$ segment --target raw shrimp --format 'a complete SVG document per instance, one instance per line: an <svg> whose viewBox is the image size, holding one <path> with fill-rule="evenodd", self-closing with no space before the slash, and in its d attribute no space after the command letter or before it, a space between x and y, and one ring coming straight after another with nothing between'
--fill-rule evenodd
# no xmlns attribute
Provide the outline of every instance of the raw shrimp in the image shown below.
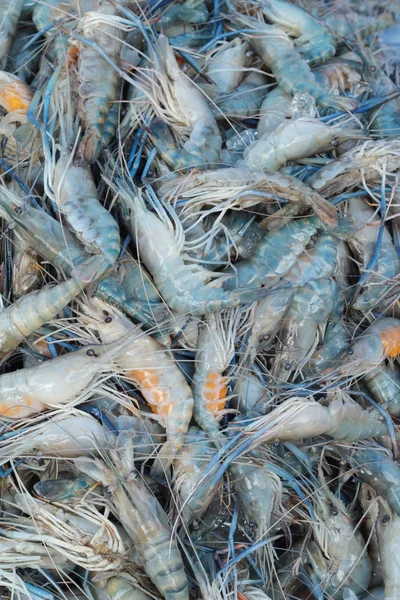
<svg viewBox="0 0 400 600"><path fill-rule="evenodd" d="M0 105L8 112L18 111L18 114L25 115L30 105L33 95L28 85L16 76L4 71L0 71Z"/></svg>
<svg viewBox="0 0 400 600"><path fill-rule="evenodd" d="M385 141L367 141L361 145L347 151L340 157L330 162L308 180L308 184L314 189L328 198L336 195L363 182L369 183L375 181L381 183L383 170L389 173L396 171L400 168L400 142L396 140L387 140Z"/></svg>
<svg viewBox="0 0 400 600"><path fill-rule="evenodd" d="M153 277L157 288L169 307L179 313L185 313L190 312L193 316L205 314L228 308L233 308L242 303L254 301L266 293L261 290L242 290L226 291L211 284L205 285L210 273L201 269L196 265L185 264L184 260L180 252L182 241L177 237L183 234L182 230L175 232L171 230L172 223L168 217L163 219L146 209L141 198L133 196L132 192L124 190L120 184L118 190L123 206L124 213L127 218L127 225L137 245L139 256ZM179 226L179 222L175 221L175 225Z"/></svg>
<svg viewBox="0 0 400 600"><path fill-rule="evenodd" d="M24 339L47 322L54 318L83 290L90 280L82 280L78 277L60 283L55 286L49 285L23 296L0 314L0 353L3 355L19 345ZM84 265L82 265L81 273L86 277Z"/></svg>
<svg viewBox="0 0 400 600"><path fill-rule="evenodd" d="M240 37L236 37L233 41L223 43L206 63L206 72L216 85L220 93L229 93L237 89L246 72L245 68L248 67L251 60L251 55L248 42Z"/></svg>
<svg viewBox="0 0 400 600"><path fill-rule="evenodd" d="M205 432L195 427L190 427L186 436L184 445L179 455L174 462L174 487L179 495L181 506L181 514L183 519L187 525L200 518L208 508L210 503L214 496L220 483L219 476L204 479L204 474L212 457L216 454L217 451L214 445Z"/></svg>
<svg viewBox="0 0 400 600"><path fill-rule="evenodd" d="M75 460L77 467L92 476L94 472L97 479L107 486L111 493L116 512L124 528L134 543L136 551L143 562L147 574L166 600L189 600L188 584L182 559L179 552L176 540L171 534L167 517L160 504L137 475L134 468L129 437L120 434L117 439L117 451L110 451L115 467L112 471L99 461L84 459Z"/></svg>
<svg viewBox="0 0 400 600"><path fill-rule="evenodd" d="M78 80L79 84L78 93L80 104L79 109L85 128L85 132L76 152L74 162L75 166L83 166L94 163L97 159L102 149L102 137L104 129L104 125L111 108L111 103L115 101L118 87L118 76L113 66L100 55L96 49L77 41L78 53ZM78 28L80 34L106 51L110 61L117 62L121 48L121 34L119 28L115 26L116 22L113 18L118 10L111 4L102 4L97 7L98 12L87 12L80 20Z"/></svg>
<svg viewBox="0 0 400 600"><path fill-rule="evenodd" d="M315 66L325 62L335 54L336 50L336 45L334 37L326 25L298 6L282 0L263 0L261 4L261 9L265 16L273 23L283 28L286 32L295 37L295 46L298 51L311 66Z"/></svg>
<svg viewBox="0 0 400 600"><path fill-rule="evenodd" d="M374 33L389 26L393 23L393 18L390 12L385 12L377 17L366 16L354 11L346 11L346 14L342 15L337 12L327 15L324 19L324 23L333 33L336 39L340 40L356 39L356 33L365 38Z"/></svg>
<svg viewBox="0 0 400 600"><path fill-rule="evenodd" d="M115 576L108 579L106 586L107 592L109 596L109 600L151 600L151 596L147 594L139 589L135 587L127 580L122 577L117 577ZM104 598L102 593L99 599L108 600Z"/></svg>
<svg viewBox="0 0 400 600"><path fill-rule="evenodd" d="M214 110L215 117L218 119L226 119L226 116L239 118L254 117L258 115L266 90L268 79L264 74L256 72L251 72L239 86L234 91L229 94L221 94L216 96L214 100L217 106Z"/></svg>
<svg viewBox="0 0 400 600"><path fill-rule="evenodd" d="M396 461L392 459L388 452L385 448L368 443L364 445L359 444L357 447L340 451L341 455L346 459L354 470L358 479L366 483L388 502L392 509L400 516L400 468Z"/></svg>
<svg viewBox="0 0 400 600"><path fill-rule="evenodd" d="M307 555L313 571L322 588L326 594L335 599L340 600L344 598L344 588L349 588L356 594L367 589L371 579L372 567L367 551L366 545L361 533L356 530L343 502L329 490L325 482L322 487L311 495L317 517L315 522L312 526L314 534L314 541L307 546Z"/></svg>
<svg viewBox="0 0 400 600"><path fill-rule="evenodd" d="M365 374L363 380L370 392L372 397L377 401L385 406L390 415L396 416L400 414L400 375L394 366L386 366L382 363L379 367Z"/></svg>
<svg viewBox="0 0 400 600"><path fill-rule="evenodd" d="M337 224L338 218L336 208L319 195L313 193L309 186L305 184L295 177L278 172L264 172L260 170L246 168L247 164L240 167L224 168L215 171L193 172L188 176L183 176L162 185L159 192L163 195L174 197L175 190L179 190L179 196L190 199L193 203L218 205L223 202L229 200L231 209L237 206L244 208L259 204L262 200L259 195L251 193L255 191L262 191L268 200L275 201L280 197L284 198L286 202L297 204L300 210L309 208L330 228L334 228Z"/></svg>
<svg viewBox="0 0 400 600"><path fill-rule="evenodd" d="M202 329L199 336L198 347L195 359L196 368L192 386L194 402L194 417L198 425L209 434L210 438L217 438L219 431L218 422L222 416L227 399L229 378L222 374L228 369L235 352L235 333L237 325L237 317L229 312L225 314L218 313L207 315Z"/></svg>
<svg viewBox="0 0 400 600"><path fill-rule="evenodd" d="M253 363L257 354L266 350L273 344L282 324L284 318L289 309L296 290L295 288L287 288L280 290L271 290L270 294L264 299L258 302L251 318L253 324L250 335L247 341L247 346L245 358L248 358L250 363Z"/></svg>
<svg viewBox="0 0 400 600"><path fill-rule="evenodd" d="M97 197L97 191L91 173L90 167L73 166L67 153L63 153L57 163L54 175L54 187L55 199L62 215L72 230L84 245L87 251L104 255L111 266L118 257L120 249L120 241L119 228L109 211L102 206Z"/></svg>
<svg viewBox="0 0 400 600"><path fill-rule="evenodd" d="M384 600L396 600L400 594L400 577L399 562L400 540L400 516L393 512L391 508L383 498L378 498L379 511L376 526L384 587Z"/></svg>
<svg viewBox="0 0 400 600"><path fill-rule="evenodd" d="M313 374L322 372L333 365L335 358L339 355L348 347L350 339L350 335L343 323L341 319L341 315L336 314L334 310L328 321L322 345L313 353L305 367L305 371Z"/></svg>
<svg viewBox="0 0 400 600"><path fill-rule="evenodd" d="M79 472L73 479L56 479L54 480L48 479L37 482L33 487L33 491L36 496L45 501L50 502L64 503L71 499L75 500L78 497L82 497L88 490L96 485L96 481L87 475Z"/></svg>
<svg viewBox="0 0 400 600"><path fill-rule="evenodd" d="M103 357L107 357L110 348L99 346L88 346L77 351L60 356L52 360L41 363L34 367L0 375L0 414L3 419L9 419L25 417L44 410L48 407L57 407L70 402L84 390L107 366ZM108 368L111 368L110 362Z"/></svg>
<svg viewBox="0 0 400 600"><path fill-rule="evenodd" d="M324 325L333 309L336 301L336 297L339 293L338 287L333 280L322 278L311 282L296 291L291 302L289 309L284 317L278 338L278 343L273 365L272 375L279 381L286 381L293 372L297 373L301 369L314 346L317 338L318 329Z"/></svg>
<svg viewBox="0 0 400 600"><path fill-rule="evenodd" d="M38 453L44 456L58 456L68 458L84 456L90 456L96 453L99 448L109 448L109 442L107 432L99 422L91 416L77 410L71 409L68 414L62 413L55 416L50 420L47 418L43 419L37 424L24 425L21 430L16 429L13 438L0 439L1 454L0 465L19 456L31 456L35 457Z"/></svg>
<svg viewBox="0 0 400 600"><path fill-rule="evenodd" d="M335 368L326 370L327 373L338 373L345 376L356 377L363 375L378 367L387 358L396 358L400 353L400 320L388 317L376 321L365 330L360 336L356 338L340 356L335 360Z"/></svg>
<svg viewBox="0 0 400 600"><path fill-rule="evenodd" d="M357 139L364 137L361 131L338 126L332 126L322 123L319 119L301 118L284 122L271 133L265 134L250 147L244 154L244 159L240 166L252 169L264 169L271 172L277 171L288 162L316 154L337 147L342 141Z"/></svg>
<svg viewBox="0 0 400 600"><path fill-rule="evenodd" d="M222 140L212 112L204 96L182 72L179 67L172 49L165 35L160 35L158 40L159 50L159 56L163 69L162 77L160 82L163 95L162 103L167 106L166 114L160 113L159 117L165 119L171 113L171 121L183 125L183 133L190 127L189 140L185 142L184 148L188 153L200 157L204 162L215 163L218 159L222 144ZM156 104L155 111L159 110Z"/></svg>
<svg viewBox="0 0 400 600"><path fill-rule="evenodd" d="M3 69L7 59L7 55L9 54L17 28L19 19L21 14L24 3L24 0L1 0L0 5L0 64Z"/></svg>
<svg viewBox="0 0 400 600"><path fill-rule="evenodd" d="M293 96L298 92L307 92L322 106L328 108L335 108L341 110L354 110L358 103L353 99L328 93L317 82L315 77L306 61L296 50L293 42L284 31L273 26L268 25L247 16L236 13L236 17L240 25L254 29L254 33L249 40L251 45L263 61L265 66L271 70L274 75L279 86L287 93Z"/></svg>
<svg viewBox="0 0 400 600"><path fill-rule="evenodd" d="M321 86L331 93L339 95L348 92L352 96L357 96L363 89L366 85L363 81L360 73L361 69L361 65L355 61L347 60L346 58L336 57L327 63L319 67L313 71L317 81Z"/></svg>
<svg viewBox="0 0 400 600"><path fill-rule="evenodd" d="M175 363L159 345L156 341L142 331L139 327L135 326L119 311L97 298L93 298L90 302L90 307L85 318L96 327L103 342L107 343L125 339L128 334L132 336L114 356L114 361L123 376L134 381L155 414L159 416L160 423L167 429L167 440L159 457L166 458L166 466L169 466L183 445L192 415L193 407L193 400L192 393L183 375Z"/></svg>

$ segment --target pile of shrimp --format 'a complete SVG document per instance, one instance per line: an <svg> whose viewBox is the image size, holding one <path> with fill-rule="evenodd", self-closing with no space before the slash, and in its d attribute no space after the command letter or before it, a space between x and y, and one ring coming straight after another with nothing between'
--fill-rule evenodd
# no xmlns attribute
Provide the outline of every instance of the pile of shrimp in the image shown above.
<svg viewBox="0 0 400 600"><path fill-rule="evenodd" d="M393 1L283 0L0 0L0 596L7 600L396 600L400 598L400 104L400 5Z"/></svg>

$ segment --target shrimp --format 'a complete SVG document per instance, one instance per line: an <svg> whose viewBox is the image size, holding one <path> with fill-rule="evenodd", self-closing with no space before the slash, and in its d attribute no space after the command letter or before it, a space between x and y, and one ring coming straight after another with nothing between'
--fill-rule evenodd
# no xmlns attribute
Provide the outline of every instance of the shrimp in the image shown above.
<svg viewBox="0 0 400 600"><path fill-rule="evenodd" d="M236 37L230 42L224 42L206 63L206 72L216 85L220 93L229 93L237 89L241 82L245 74L245 70L251 60L251 55L248 42L240 37Z"/></svg>
<svg viewBox="0 0 400 600"><path fill-rule="evenodd" d="M289 309L283 319L283 323L278 338L278 344L273 366L272 374L280 381L286 381L293 372L297 373L301 369L314 346L318 330L327 320L335 305L335 299L339 292L338 287L333 280L322 278L311 282L296 291L291 302Z"/></svg>
<svg viewBox="0 0 400 600"><path fill-rule="evenodd" d="M157 288L169 307L179 313L190 313L194 316L211 313L225 308L234 308L240 304L254 301L266 293L261 290L240 290L228 291L206 284L209 272L204 272L198 267L185 263L180 251L182 241L178 237L183 235L179 222L175 219L175 224L179 230L175 232L171 231L171 222L169 218L163 220L158 216L145 208L141 197L132 197L131 191L123 189L120 183L118 190L123 206L123 211L127 218L126 224L132 236L136 242L140 257L152 276Z"/></svg>
<svg viewBox="0 0 400 600"><path fill-rule="evenodd" d="M334 359L344 351L349 345L350 336L339 315L334 311L331 315L328 321L322 345L316 349L310 358L305 368L306 373L320 373L333 365Z"/></svg>
<svg viewBox="0 0 400 600"><path fill-rule="evenodd" d="M270 294L264 299L259 301L256 306L252 318L252 326L250 335L247 341L247 346L245 358L249 358L249 362L253 363L258 353L266 351L274 342L276 336L281 328L284 319L291 305L295 292L295 288L287 288L280 290L271 290Z"/></svg>
<svg viewBox="0 0 400 600"><path fill-rule="evenodd" d="M85 263L80 270L82 277L74 278L60 283L55 286L49 285L23 296L0 314L0 353L3 355L16 347L27 337L47 322L56 317L85 287L90 281L87 276Z"/></svg>
<svg viewBox="0 0 400 600"><path fill-rule="evenodd" d="M193 408L193 400L192 393L183 375L175 363L154 339L143 333L139 327L135 326L119 311L97 298L92 298L85 319L98 330L103 343L108 343L123 339L129 334L133 334L132 339L123 346L114 356L114 361L124 377L134 381L152 410L159 418L159 422L167 429L167 441L159 458L167 457L166 462L168 467L181 449L191 420Z"/></svg>
<svg viewBox="0 0 400 600"><path fill-rule="evenodd" d="M96 477L110 490L115 510L125 530L134 543L135 549L142 561L146 572L156 587L166 600L189 600L188 584L182 559L175 539L171 535L167 516L157 500L139 478L134 470L129 437L120 434L117 439L117 451L111 451L112 460L115 466L112 471L103 463L97 460L81 459L75 461L76 467L92 476L96 472Z"/></svg>
<svg viewBox="0 0 400 600"><path fill-rule="evenodd" d="M99 422L93 417L75 409L71 409L67 414L63 413L53 416L50 420L46 417L37 424L32 424L31 420L23 424L21 429L14 429L13 438L0 439L1 454L0 465L19 456L31 456L35 457L38 453L43 456L71 458L83 456L90 456L96 453L99 448L109 448L109 442L107 432Z"/></svg>
<svg viewBox="0 0 400 600"><path fill-rule="evenodd" d="M29 86L17 76L4 71L0 71L0 105L8 112L18 111L18 115L26 115L33 97L33 95Z"/></svg>
<svg viewBox="0 0 400 600"><path fill-rule="evenodd" d="M249 169L243 164L241 167L223 168L215 171L193 172L188 176L183 176L162 185L159 191L161 195L174 197L175 189L179 190L179 197L190 199L194 203L204 203L217 205L225 201L230 201L230 208L237 206L244 208L250 207L260 203L261 199L257 194L253 195L252 191L262 191L269 200L274 201L281 196L289 203L298 204L300 210L309 208L330 228L335 228L338 219L336 208L319 195L313 193L309 186L305 184L295 177L278 172L265 172L255 169Z"/></svg>
<svg viewBox="0 0 400 600"><path fill-rule="evenodd" d="M214 445L205 432L195 427L190 427L186 436L184 445L181 452L174 463L174 478L173 482L174 488L179 495L181 506L181 513L183 519L187 525L200 518L208 508L220 484L220 480L219 475L204 480L204 474L210 461L215 455L217 451Z"/></svg>
<svg viewBox="0 0 400 600"><path fill-rule="evenodd" d="M360 67L357 62L348 60L344 58L338 57L321 66L313 71L317 81L324 88L331 93L339 95L348 92L352 96L357 96L362 91L366 84L362 80L360 72Z"/></svg>
<svg viewBox="0 0 400 600"><path fill-rule="evenodd" d="M265 95L265 91L268 80L264 74L256 72L252 72L246 78L234 91L229 94L221 94L215 97L215 102L217 107L214 111L216 119L226 119L226 116L240 118L253 117L258 116L263 99Z"/></svg>
<svg viewBox="0 0 400 600"><path fill-rule="evenodd" d="M383 169L388 173L396 171L400 168L400 142L396 140L387 140L383 141L367 141L361 145L347 151L340 157L330 162L309 179L308 183L312 188L328 198L332 197L365 181L366 183L381 182Z"/></svg>
<svg viewBox="0 0 400 600"><path fill-rule="evenodd" d="M356 594L367 589L370 582L372 571L372 566L366 549L366 545L361 533L356 530L343 502L331 492L326 483L312 495L313 501L317 518L312 527L314 540L307 547L308 560L315 575L325 593L331 597L340 600L344 598L344 587L349 588Z"/></svg>
<svg viewBox="0 0 400 600"><path fill-rule="evenodd" d="M73 479L57 479L53 480L49 479L37 482L33 487L33 492L38 498L48 502L52 502L63 503L67 502L71 499L75 500L76 498L81 497L91 488L96 485L96 481L87 475L79 472Z"/></svg>
<svg viewBox="0 0 400 600"><path fill-rule="evenodd" d="M400 516L393 512L391 508L383 498L378 498L379 512L376 527L384 587L384 600L396 600L400 594L400 585L399 556L400 546L399 548L400 532Z"/></svg>
<svg viewBox="0 0 400 600"><path fill-rule="evenodd" d="M296 38L295 43L295 48L311 66L316 66L325 62L335 54L336 50L336 45L334 37L326 25L298 6L282 0L263 0L261 4L261 10L268 20L274 24L282 28L288 33Z"/></svg>
<svg viewBox="0 0 400 600"><path fill-rule="evenodd" d="M372 34L393 24L393 18L390 12L385 12L377 17L366 16L354 11L346 11L346 14L342 15L337 13L328 14L324 19L324 23L333 33L337 40L347 40L352 37L355 38L355 32L365 38Z"/></svg>
<svg viewBox="0 0 400 600"><path fill-rule="evenodd" d="M62 154L55 167L54 180L55 200L66 221L78 238L84 244L86 251L103 254L111 266L118 257L120 249L120 242L119 227L109 212L102 206L97 198L97 191L91 173L90 167L73 166L67 153Z"/></svg>
<svg viewBox="0 0 400 600"><path fill-rule="evenodd" d="M367 373L378 367L387 358L396 358L400 353L400 320L388 317L376 321L371 325L349 345L347 349L335 360L336 368L327 369L326 372L330 374L336 372L347 377L358 377Z"/></svg>
<svg viewBox="0 0 400 600"><path fill-rule="evenodd" d="M364 375L363 380L370 392L373 398L380 403L384 405L390 415L396 416L400 414L400 376L397 370L392 367L382 364L377 368L372 370Z"/></svg>
<svg viewBox="0 0 400 600"><path fill-rule="evenodd" d="M212 112L203 95L180 70L173 51L166 36L160 35L158 40L159 56L163 70L160 82L163 96L162 103L167 106L167 116L171 112L171 120L182 125L184 133L190 127L190 135L183 148L190 154L200 157L202 161L213 163L217 162L222 145L222 140ZM166 115L160 113L158 117L165 119ZM159 110L155 104L155 111Z"/></svg>
<svg viewBox="0 0 400 600"><path fill-rule="evenodd" d="M218 438L219 428L218 422L222 416L222 412L226 404L228 391L228 378L223 374L230 364L235 352L235 335L238 314L233 315L229 312L225 315L218 313L207 315L205 322L199 336L199 340L195 360L196 367L192 385L194 402L194 417L197 423L212 438Z"/></svg>
<svg viewBox="0 0 400 600"><path fill-rule="evenodd" d="M379 412L371 409L365 410L345 393L337 391L329 395L330 403L326 406L311 399L292 398L286 401L266 415L259 418L246 428L246 440L250 432L256 432L255 440L245 446L250 448L266 442L277 441L298 441L311 437L326 435L336 440L349 442L387 434L387 426Z"/></svg>
<svg viewBox="0 0 400 600"><path fill-rule="evenodd" d="M277 171L289 161L296 160L325 151L337 146L343 141L363 138L361 131L338 126L331 126L323 123L319 120L304 117L284 122L271 133L264 134L245 152L243 161L239 166L254 169L264 169L271 172Z"/></svg>
<svg viewBox="0 0 400 600"><path fill-rule="evenodd" d="M101 56L94 47L77 42L73 42L78 48L78 79L79 85L78 92L79 102L78 109L85 127L85 132L75 154L74 161L75 166L82 166L95 163L102 149L102 137L104 129L104 125L111 108L111 103L115 100L118 87L118 76L113 66ZM105 50L110 60L116 62L120 53L122 42L120 31L115 25L116 8L110 4L102 4L97 7L99 12L87 12L80 20L78 28L80 34L88 40L92 41Z"/></svg>
<svg viewBox="0 0 400 600"><path fill-rule="evenodd" d="M374 446L369 441L368 445L357 445L357 447L340 451L341 455L346 459L354 470L358 479L367 484L386 500L392 509L400 517L400 468L396 461L392 459L387 450L381 446Z"/></svg>
<svg viewBox="0 0 400 600"><path fill-rule="evenodd" d="M293 96L298 92L306 92L316 99L317 104L327 108L335 108L339 110L354 110L358 104L354 99L327 93L325 89L319 85L307 62L296 50L292 41L284 31L273 26L262 23L250 17L237 13L235 15L241 26L254 29L254 34L250 38L250 43L265 65L274 75L279 86L287 93Z"/></svg>
<svg viewBox="0 0 400 600"><path fill-rule="evenodd" d="M103 357L108 356L109 348L99 346L91 346L58 357L52 360L41 363L34 367L22 369L17 371L0 375L0 415L6 419L22 418L36 413L52 406L57 407L72 402L92 382L99 373L100 369L108 369Z"/></svg>
<svg viewBox="0 0 400 600"><path fill-rule="evenodd" d="M24 0L1 0L0 5L0 64L3 69L10 51L17 28L19 19L24 5Z"/></svg>

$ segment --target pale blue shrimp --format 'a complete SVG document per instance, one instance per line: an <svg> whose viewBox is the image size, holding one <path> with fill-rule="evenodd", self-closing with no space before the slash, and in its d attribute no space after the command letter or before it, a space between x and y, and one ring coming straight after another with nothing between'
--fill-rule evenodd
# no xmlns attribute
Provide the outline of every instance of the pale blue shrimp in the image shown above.
<svg viewBox="0 0 400 600"><path fill-rule="evenodd" d="M400 375L394 366L387 366L383 363L377 368L365 374L363 380L369 390L372 397L378 402L384 405L390 415L396 416L400 414Z"/></svg>

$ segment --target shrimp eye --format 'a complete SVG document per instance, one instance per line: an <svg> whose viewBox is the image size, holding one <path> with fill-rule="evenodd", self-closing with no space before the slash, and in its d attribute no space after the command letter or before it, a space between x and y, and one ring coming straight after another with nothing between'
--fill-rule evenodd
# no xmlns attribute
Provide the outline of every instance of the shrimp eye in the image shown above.
<svg viewBox="0 0 400 600"><path fill-rule="evenodd" d="M332 146L334 147L338 147L340 143L339 140L335 139L333 139L332 142Z"/></svg>
<svg viewBox="0 0 400 600"><path fill-rule="evenodd" d="M388 515L384 515L381 520L381 523L384 524L388 523L390 520L390 516Z"/></svg>
<svg viewBox="0 0 400 600"><path fill-rule="evenodd" d="M111 316L107 316L104 320L105 323L111 323L112 321L113 320Z"/></svg>
<svg viewBox="0 0 400 600"><path fill-rule="evenodd" d="M335 508L332 508L331 511L331 515L333 516L337 516L339 511Z"/></svg>
<svg viewBox="0 0 400 600"><path fill-rule="evenodd" d="M350 356L354 354L354 351L351 347L349 350L348 348L347 354Z"/></svg>
<svg viewBox="0 0 400 600"><path fill-rule="evenodd" d="M15 208L15 212L18 214L21 214L23 210L22 207L18 206Z"/></svg>
<svg viewBox="0 0 400 600"><path fill-rule="evenodd" d="M257 524L253 521L249 521L249 526L250 528L254 528L256 525Z"/></svg>
<svg viewBox="0 0 400 600"><path fill-rule="evenodd" d="M264 334L262 339L265 341L268 341L270 338L270 334Z"/></svg>
<svg viewBox="0 0 400 600"><path fill-rule="evenodd" d="M284 368L286 369L284 370L288 370L288 371L292 369L290 368L292 368L290 363L286 363Z"/></svg>
<svg viewBox="0 0 400 600"><path fill-rule="evenodd" d="M376 72L376 70L377 70L375 66L370 66L370 71L372 72Z"/></svg>
<svg viewBox="0 0 400 600"><path fill-rule="evenodd" d="M89 351L88 349L86 353L87 355L88 356L92 356L97 357L97 355L93 349L89 349Z"/></svg>
<svg viewBox="0 0 400 600"><path fill-rule="evenodd" d="M368 491L367 494L367 500L370 500L368 501L372 500L372 495L370 491Z"/></svg>

